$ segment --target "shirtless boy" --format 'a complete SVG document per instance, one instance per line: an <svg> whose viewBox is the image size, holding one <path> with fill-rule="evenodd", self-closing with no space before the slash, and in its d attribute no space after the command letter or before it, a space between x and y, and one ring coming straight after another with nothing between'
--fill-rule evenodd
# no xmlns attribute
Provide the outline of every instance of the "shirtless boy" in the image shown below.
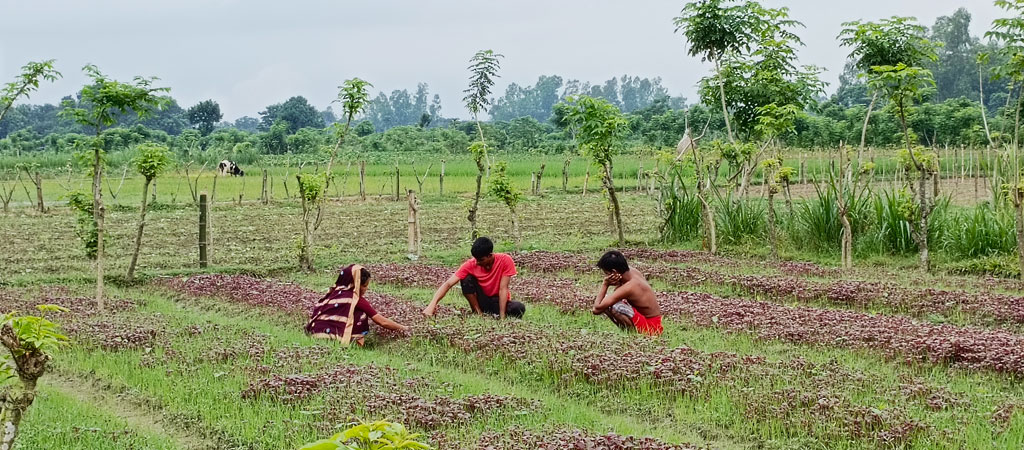
<svg viewBox="0 0 1024 450"><path fill-rule="evenodd" d="M604 271L605 277L598 294L592 312L596 315L604 314L623 330L632 331L651 336L662 335L661 312L654 292L641 272L629 267L623 254L617 251L608 251L598 261L597 266ZM609 295L608 287L615 287Z"/></svg>

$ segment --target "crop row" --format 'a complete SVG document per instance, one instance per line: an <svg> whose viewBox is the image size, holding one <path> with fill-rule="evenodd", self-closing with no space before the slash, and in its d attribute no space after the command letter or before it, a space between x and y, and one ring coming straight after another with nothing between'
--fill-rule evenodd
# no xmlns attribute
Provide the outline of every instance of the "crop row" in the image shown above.
<svg viewBox="0 0 1024 450"><path fill-rule="evenodd" d="M743 261L712 255L706 252L685 250L661 250L646 248L622 248L622 253L631 261L683 263L732 268L743 265L764 268L795 276L807 276L826 277L838 274L838 270L821 266L810 262L785 261L771 262L755 262L748 260ZM590 259L582 255L572 253L535 250L536 251L516 252L511 254L518 265L534 271L553 273L565 271L584 273L595 271L596 258Z"/></svg>
<svg viewBox="0 0 1024 450"><path fill-rule="evenodd" d="M326 356L327 347L299 347L280 350L270 355L261 339L216 344L218 350L200 358L222 360L247 355L257 364L244 370L260 375L240 394L249 401L306 402L311 407L322 406L322 421L316 425L328 432L331 425L363 414L385 415L424 430L440 430L430 434L438 448L467 448L466 444L452 441L444 430L478 417L499 414L531 414L541 407L538 403L521 398L489 394L474 395L458 398L428 388L433 384L422 378L401 379L393 369L373 366L334 365L313 373L289 373L294 367L315 365ZM277 309L283 308L294 315L307 313L302 305L317 297L317 293L290 283L234 275L202 275L185 279L170 280L163 285L173 290L192 297L216 297L248 305ZM555 448L682 450L693 447L665 443L654 439L619 436L614 434L598 435L574 429L563 429L543 434L513 431L520 439L510 440L507 433L484 436L476 448L484 449ZM442 330L462 336L476 332L463 327L439 327L428 324L418 312L418 306L392 296L371 293L371 300L381 311L413 325L414 332L429 338ZM454 311L443 307L441 317L451 317ZM501 339L490 336L482 341L497 342ZM190 329L189 333L203 333L209 330Z"/></svg>
<svg viewBox="0 0 1024 450"><path fill-rule="evenodd" d="M851 370L836 364L816 364L803 360L771 361L755 356L743 356L725 352L703 352L687 347L669 348L657 340L638 340L629 336L573 330L550 330L524 322L507 322L495 324L447 321L443 326L418 326L416 333L438 344L452 347L456 353L473 355L481 359L502 358L509 364L544 374L563 383L578 380L615 391L642 383L650 385L659 399L671 394L709 400L714 392L725 392L742 407L749 419L763 422L777 420L792 429L802 429L829 437L862 439L885 444L898 444L926 434L954 432L950 430L930 430L929 425L912 418L909 410L922 409L948 414L954 411L961 413L971 402L941 388L911 378L884 389L876 375ZM328 371L318 375L310 375L266 378L250 389L249 394L275 391L281 400L290 401L334 383L347 383L351 376ZM440 397L441 406L401 393L390 401L417 404L419 409L440 411L432 417L459 419L460 401ZM892 400L895 406L880 409L852 400L871 393ZM582 438L579 433L568 433L587 442L619 442L616 436ZM430 430L430 421L407 415L408 421ZM265 281L268 292L275 292L274 281ZM581 447L586 448L663 448L641 447ZM387 377L370 373L374 381ZM223 296L216 291L204 295Z"/></svg>
<svg viewBox="0 0 1024 450"><path fill-rule="evenodd" d="M1011 325L1024 324L1024 297L997 293L986 290L978 292L938 289L930 287L914 289L894 282L835 279L827 281L817 281L789 275L761 275L739 274L711 270L692 265L680 266L640 262L633 264L651 279L658 279L674 286L695 286L706 284L731 287L752 294L780 302L795 300L802 302L825 302L841 306L865 309L880 305L915 317L924 317L931 314L967 313L974 323L982 324L994 322ZM533 271L549 273L571 270L578 272L593 271L593 264L580 255L554 252L530 252L515 254L518 264ZM809 263L777 263L801 266ZM686 254L699 252L673 251ZM647 261L638 250L641 260ZM674 262L683 258L667 259Z"/></svg>
<svg viewBox="0 0 1024 450"><path fill-rule="evenodd" d="M789 342L828 345L838 347L876 349L891 357L909 362L924 361L949 364L974 369L986 369L1024 377L1024 337L1006 331L923 323L906 318L806 307L791 307L763 301L723 298L704 293L684 292L664 292L657 295L664 314L689 320L703 326L713 326L735 331L750 332L764 339L775 339ZM531 277L523 277L514 282L514 291L531 301L552 304L566 311L585 311L590 305L589 295L566 280ZM380 282L395 282L408 285L432 286L441 274L450 273L450 269L435 266L383 264L372 267L377 278Z"/></svg>

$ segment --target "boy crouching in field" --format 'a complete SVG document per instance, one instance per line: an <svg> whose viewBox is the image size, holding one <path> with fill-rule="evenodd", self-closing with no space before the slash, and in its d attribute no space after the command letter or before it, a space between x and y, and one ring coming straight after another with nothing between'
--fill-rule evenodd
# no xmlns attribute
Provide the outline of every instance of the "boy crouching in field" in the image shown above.
<svg viewBox="0 0 1024 450"><path fill-rule="evenodd" d="M598 293L592 312L596 315L604 314L623 330L632 331L651 336L662 335L661 311L654 292L641 272L630 268L623 254L617 251L608 251L598 261L597 266L604 271L605 277ZM608 294L609 286L614 286L613 292Z"/></svg>

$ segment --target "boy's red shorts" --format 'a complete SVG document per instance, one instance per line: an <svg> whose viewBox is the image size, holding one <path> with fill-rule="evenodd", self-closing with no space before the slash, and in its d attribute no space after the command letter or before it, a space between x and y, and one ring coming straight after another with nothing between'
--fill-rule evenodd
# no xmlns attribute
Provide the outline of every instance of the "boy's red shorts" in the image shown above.
<svg viewBox="0 0 1024 450"><path fill-rule="evenodd" d="M646 317L633 307L634 315L633 313L632 321L638 333L653 336L658 336L663 333L663 329L661 321L661 316L657 316L649 318Z"/></svg>

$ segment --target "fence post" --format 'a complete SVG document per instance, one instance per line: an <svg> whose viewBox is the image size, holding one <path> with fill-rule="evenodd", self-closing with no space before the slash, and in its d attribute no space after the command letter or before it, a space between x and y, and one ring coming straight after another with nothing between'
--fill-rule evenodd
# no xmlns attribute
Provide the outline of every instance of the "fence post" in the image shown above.
<svg viewBox="0 0 1024 450"><path fill-rule="evenodd" d="M365 170L366 164L365 160L360 161L359 175L359 193L361 200L366 201L365 178Z"/></svg>
<svg viewBox="0 0 1024 450"><path fill-rule="evenodd" d="M261 198L261 202L264 206L268 204L268 173L267 169L262 169L262 179Z"/></svg>
<svg viewBox="0 0 1024 450"><path fill-rule="evenodd" d="M42 181L40 173L38 170L35 174L35 182L37 194L38 208L40 213L46 213L44 202L42 188Z"/></svg>
<svg viewBox="0 0 1024 450"><path fill-rule="evenodd" d="M199 249L199 262L200 268L207 268L208 264L208 208L207 195L205 192L200 195L199 202L199 235L198 239Z"/></svg>

